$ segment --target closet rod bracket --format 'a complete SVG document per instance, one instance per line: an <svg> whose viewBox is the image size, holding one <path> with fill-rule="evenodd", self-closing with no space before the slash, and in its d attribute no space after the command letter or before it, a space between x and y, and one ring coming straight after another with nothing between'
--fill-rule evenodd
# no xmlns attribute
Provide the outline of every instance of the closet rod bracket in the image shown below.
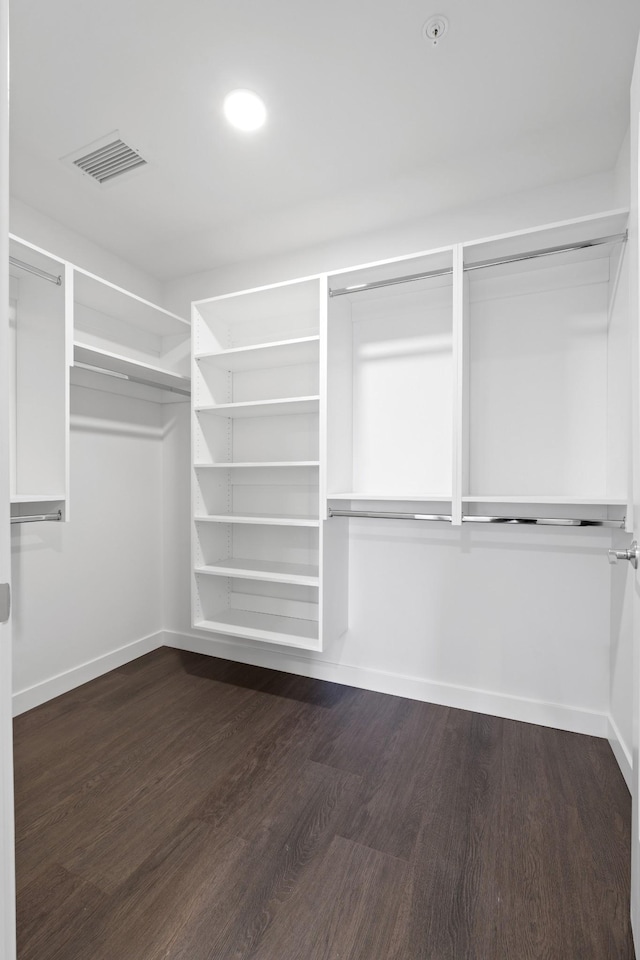
<svg viewBox="0 0 640 960"><path fill-rule="evenodd" d="M638 545L637 541L634 540L627 550L618 550L612 549L608 550L608 559L610 564L617 564L619 560L626 560L631 563L634 569L637 569L640 557L640 548Z"/></svg>

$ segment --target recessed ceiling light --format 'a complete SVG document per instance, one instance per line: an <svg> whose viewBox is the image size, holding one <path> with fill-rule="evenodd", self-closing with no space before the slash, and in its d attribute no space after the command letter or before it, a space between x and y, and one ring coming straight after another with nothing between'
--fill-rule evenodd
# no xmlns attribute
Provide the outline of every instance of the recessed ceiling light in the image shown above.
<svg viewBox="0 0 640 960"><path fill-rule="evenodd" d="M226 118L231 125L243 131L254 131L263 126L266 120L267 113L265 105L258 95L249 90L239 89L228 94L224 101L223 109Z"/></svg>

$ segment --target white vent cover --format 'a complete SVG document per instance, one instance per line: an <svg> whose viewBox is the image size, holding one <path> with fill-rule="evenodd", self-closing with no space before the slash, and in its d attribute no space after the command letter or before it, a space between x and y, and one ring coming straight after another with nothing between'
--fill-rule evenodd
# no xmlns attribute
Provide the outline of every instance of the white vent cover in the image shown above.
<svg viewBox="0 0 640 960"><path fill-rule="evenodd" d="M114 133L64 158L69 161L83 173L91 177L99 183L103 184L143 166L148 163L145 159L114 132Z"/></svg>

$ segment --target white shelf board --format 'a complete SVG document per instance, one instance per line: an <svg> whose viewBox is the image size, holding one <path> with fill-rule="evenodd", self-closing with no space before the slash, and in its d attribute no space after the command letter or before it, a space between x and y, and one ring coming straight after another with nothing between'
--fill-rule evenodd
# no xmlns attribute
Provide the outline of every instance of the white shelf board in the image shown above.
<svg viewBox="0 0 640 960"><path fill-rule="evenodd" d="M276 468L299 467L319 467L320 461L252 461L250 462L208 463L195 463L194 468L199 469L257 468Z"/></svg>
<svg viewBox="0 0 640 960"><path fill-rule="evenodd" d="M189 377L180 375L166 369L99 348L74 341L74 364L84 364L99 372L103 370L138 382L143 381L147 384L158 388L190 393L191 387L191 381Z"/></svg>
<svg viewBox="0 0 640 960"><path fill-rule="evenodd" d="M90 308L104 315L110 316L162 337L176 335L189 336L190 322L174 313L99 277L81 268L74 267L74 300L78 303Z"/></svg>
<svg viewBox="0 0 640 960"><path fill-rule="evenodd" d="M298 364L318 362L320 337L315 336L241 347L215 353L196 354L196 359L232 372L278 367Z"/></svg>
<svg viewBox="0 0 640 960"><path fill-rule="evenodd" d="M319 519L301 516L287 515L237 514L220 514L216 515L201 515L195 517L196 522L237 523L265 525L295 526L306 527L319 527L320 523Z"/></svg>
<svg viewBox="0 0 640 960"><path fill-rule="evenodd" d="M319 575L317 566L270 561L233 558L201 566L195 568L195 573L199 574L240 578L282 583L287 583L317 587L319 583Z"/></svg>
<svg viewBox="0 0 640 960"><path fill-rule="evenodd" d="M349 500L372 501L395 501L402 502L406 501L415 502L441 502L450 503L452 498L450 494L404 494L374 493L352 492L343 492L339 493L327 493L327 500Z"/></svg>
<svg viewBox="0 0 640 960"><path fill-rule="evenodd" d="M196 406L195 411L201 413L207 413L232 418L246 418L253 417L319 413L319 396L307 396L272 400L252 401L204 406Z"/></svg>
<svg viewBox="0 0 640 960"><path fill-rule="evenodd" d="M64 501L66 497L65 493L55 494L47 493L49 494L12 494L9 501L13 504L47 502L53 502Z"/></svg>
<svg viewBox="0 0 640 960"><path fill-rule="evenodd" d="M243 637L308 649L320 650L318 622L232 609L226 609L216 613L215 618L198 621L193 625L197 629Z"/></svg>
<svg viewBox="0 0 640 960"><path fill-rule="evenodd" d="M469 496L464 495L461 500L466 503L529 504L548 504L584 506L627 506L627 500L622 498L592 497L551 496L547 495L537 496L526 495L520 496L473 495Z"/></svg>

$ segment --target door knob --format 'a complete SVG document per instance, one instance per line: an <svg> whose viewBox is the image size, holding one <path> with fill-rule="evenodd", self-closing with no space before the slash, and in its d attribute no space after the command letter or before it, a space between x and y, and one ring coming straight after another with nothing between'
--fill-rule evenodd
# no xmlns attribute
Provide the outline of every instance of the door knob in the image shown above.
<svg viewBox="0 0 640 960"><path fill-rule="evenodd" d="M627 550L616 550L612 549L608 550L608 558L610 564L616 564L620 560L626 560L630 562L635 569L637 569L640 557L640 549L637 542L634 540Z"/></svg>

